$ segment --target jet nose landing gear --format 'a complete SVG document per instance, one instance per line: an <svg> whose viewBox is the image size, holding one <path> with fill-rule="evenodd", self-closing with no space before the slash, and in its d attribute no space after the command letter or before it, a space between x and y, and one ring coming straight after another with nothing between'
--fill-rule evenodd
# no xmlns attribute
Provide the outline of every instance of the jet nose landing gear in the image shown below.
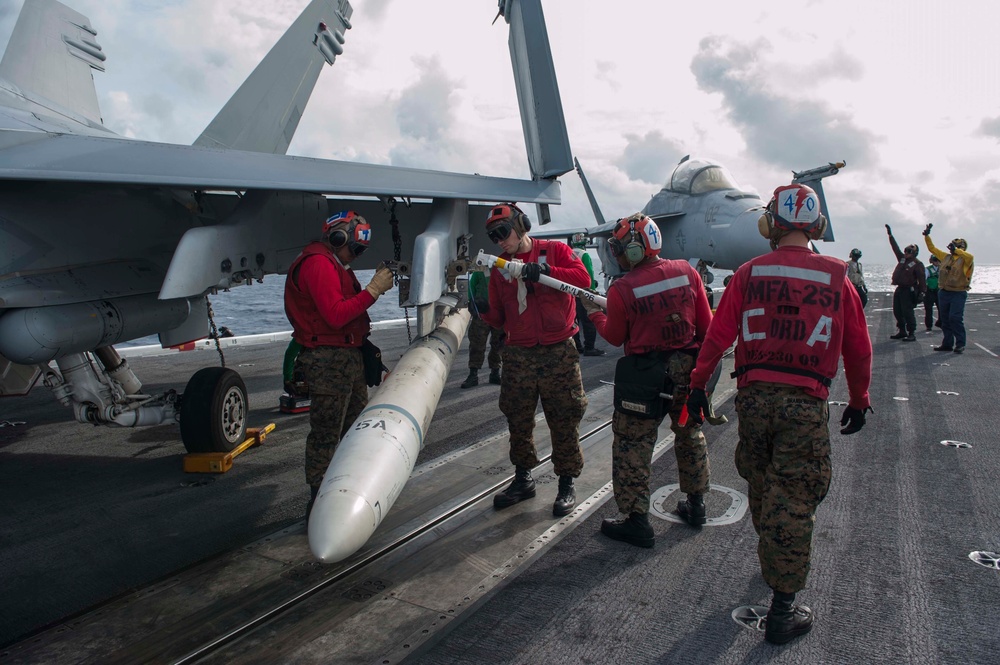
<svg viewBox="0 0 1000 665"><path fill-rule="evenodd" d="M238 373L230 369L219 367L209 367L198 371L190 379L181 398L180 417L180 427L182 440L188 453L229 452L245 439L247 424L248 400L245 385Z"/></svg>

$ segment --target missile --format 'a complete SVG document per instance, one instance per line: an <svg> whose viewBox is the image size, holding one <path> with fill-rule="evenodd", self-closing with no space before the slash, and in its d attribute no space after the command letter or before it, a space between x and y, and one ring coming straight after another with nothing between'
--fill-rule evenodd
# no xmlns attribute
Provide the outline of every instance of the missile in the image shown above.
<svg viewBox="0 0 1000 665"><path fill-rule="evenodd" d="M539 283L549 287L569 294L573 296L594 302L606 310L607 306L607 299L589 290L574 286L547 275L539 275ZM496 267L507 270L514 278L519 278L522 263L506 260L486 253L481 249L476 259L476 265L483 267Z"/></svg>
<svg viewBox="0 0 1000 665"><path fill-rule="evenodd" d="M387 376L337 448L325 475L310 515L308 526L308 540L313 556L325 563L338 562L353 554L368 541L401 492L413 469L448 376L451 365L470 322L470 311L464 308L452 311L429 335L414 342Z"/></svg>

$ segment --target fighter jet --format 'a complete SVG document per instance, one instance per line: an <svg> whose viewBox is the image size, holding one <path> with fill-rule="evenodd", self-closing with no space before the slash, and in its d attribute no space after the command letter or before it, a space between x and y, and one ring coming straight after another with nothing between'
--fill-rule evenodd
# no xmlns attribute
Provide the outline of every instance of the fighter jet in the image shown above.
<svg viewBox="0 0 1000 665"><path fill-rule="evenodd" d="M81 423L130 427L178 421L185 446L191 452L226 452L243 442L248 394L237 372L220 366L196 372L183 390L149 395L113 345L157 333L164 348L208 337L213 325L208 296L286 270L304 245L318 236L324 219L338 211L353 208L379 229L371 248L352 268L371 268L381 258L392 258L399 272L401 304L415 309L418 336L428 336L461 301L461 279L479 248L490 247L481 223L488 210L469 201L536 203L543 224L550 204L560 203L559 177L573 166L540 0L499 0L499 14L509 26L509 45L532 179L524 180L285 156L321 70L343 53L353 9L347 0L312 0L192 146L136 141L113 134L102 122L92 71L103 71L108 58L89 19L55 0L26 0L0 66L0 396L26 394L40 379Z"/></svg>
<svg viewBox="0 0 1000 665"><path fill-rule="evenodd" d="M698 269L706 286L713 283L714 277L711 268L734 270L749 259L770 251L769 242L758 233L757 224L765 203L756 192L745 190L723 165L707 160L684 156L674 169L662 189L651 198L641 210L658 224L663 238L661 254L664 258L688 260ZM595 246L601 259L604 273L612 278L622 274L604 239L609 235L617 220L606 222L579 161L574 161L598 224L584 229L543 231L535 236L569 239L575 232L583 231L596 240ZM820 198L822 211L830 219L822 183L822 178L837 174L846 164L842 161L792 174L792 182L806 184L816 190ZM834 241L832 223L828 225L823 241Z"/></svg>

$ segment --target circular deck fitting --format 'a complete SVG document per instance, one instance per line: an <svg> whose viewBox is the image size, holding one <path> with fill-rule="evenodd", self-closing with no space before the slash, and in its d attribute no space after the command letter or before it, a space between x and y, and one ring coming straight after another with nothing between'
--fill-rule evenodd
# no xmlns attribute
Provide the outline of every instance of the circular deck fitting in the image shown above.
<svg viewBox="0 0 1000 665"><path fill-rule="evenodd" d="M766 616L769 608L765 606L748 605L739 607L733 610L731 614L734 621L742 627L751 630L759 632L763 632L766 627Z"/></svg>
<svg viewBox="0 0 1000 665"><path fill-rule="evenodd" d="M937 390L936 394L948 396L958 396L959 394L958 392L943 390Z"/></svg>
<svg viewBox="0 0 1000 665"><path fill-rule="evenodd" d="M945 367L949 367L951 365L948 363L932 363L933 365Z"/></svg>
<svg viewBox="0 0 1000 665"><path fill-rule="evenodd" d="M730 507L719 517L708 517L704 526L721 526L734 523L742 519L748 507L748 498L744 494L730 488L714 485L709 491L721 492L729 496L731 500ZM685 520L675 513L672 507L673 503L670 499L673 494L679 491L679 484L675 483L660 488L653 492L650 498L650 514L668 521L683 524L688 524Z"/></svg>
<svg viewBox="0 0 1000 665"><path fill-rule="evenodd" d="M900 396L895 396L894 395L893 400L900 401L909 401L909 398Z"/></svg>
<svg viewBox="0 0 1000 665"><path fill-rule="evenodd" d="M957 441L951 440L942 440L939 444L943 445L956 448L972 448L971 444L964 442Z"/></svg>
<svg viewBox="0 0 1000 665"><path fill-rule="evenodd" d="M1000 554L992 552L978 551L974 551L969 554L969 558L976 563L985 567L996 570L1000 570Z"/></svg>
<svg viewBox="0 0 1000 665"><path fill-rule="evenodd" d="M847 402L839 401L830 401L829 404L831 406L847 406L848 404Z"/></svg>

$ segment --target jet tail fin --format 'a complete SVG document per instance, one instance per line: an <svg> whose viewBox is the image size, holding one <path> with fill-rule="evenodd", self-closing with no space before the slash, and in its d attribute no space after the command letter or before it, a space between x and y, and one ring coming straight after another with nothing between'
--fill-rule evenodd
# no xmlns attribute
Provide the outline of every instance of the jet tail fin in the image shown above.
<svg viewBox="0 0 1000 665"><path fill-rule="evenodd" d="M31 101L83 124L101 126L102 120L91 69L103 70L106 57L96 39L97 32L91 27L88 18L54 0L36 0L24 4L0 64L0 77L17 86L23 96Z"/></svg>
<svg viewBox="0 0 1000 665"><path fill-rule="evenodd" d="M509 24L509 46L528 157L532 179L555 178L573 169L573 161L552 56L540 0L500 0L500 13Z"/></svg>
<svg viewBox="0 0 1000 665"><path fill-rule="evenodd" d="M598 224L605 224L605 219L582 167L578 159L574 158L574 164L583 186L596 220Z"/></svg>
<svg viewBox="0 0 1000 665"><path fill-rule="evenodd" d="M332 65L337 55L343 52L343 33L351 27L350 18L353 10L348 0L312 0L194 143L198 146L224 148L278 154L286 153L324 64Z"/></svg>
<svg viewBox="0 0 1000 665"><path fill-rule="evenodd" d="M823 178L837 174L841 168L846 167L846 161L841 161L801 172L793 172L793 184L804 184L814 189L819 197L822 213L827 219L826 231L821 239L826 242L834 242L834 236L832 223L826 200L822 182Z"/></svg>

